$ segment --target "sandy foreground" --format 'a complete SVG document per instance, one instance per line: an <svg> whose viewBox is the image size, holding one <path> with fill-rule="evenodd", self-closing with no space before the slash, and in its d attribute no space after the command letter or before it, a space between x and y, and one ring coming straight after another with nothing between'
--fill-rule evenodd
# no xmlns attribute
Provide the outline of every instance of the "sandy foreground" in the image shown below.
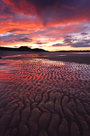
<svg viewBox="0 0 90 136"><path fill-rule="evenodd" d="M22 53L24 54L18 53L13 55L7 53L7 55L3 53L0 60L0 136L90 136L90 65L89 59L85 65L85 60L90 54L85 54L86 58L84 58L83 62L78 63L72 62L65 62L65 57L62 61L61 58L65 56L60 56L60 61L56 61L57 55L66 55L64 54L53 54L53 58L51 54L46 53L42 53L36 54L37 53L28 54ZM76 58L75 54L68 54L67 52L66 56L70 57L70 55L75 56L74 58ZM71 61L73 57L69 60ZM78 62L79 58L77 61Z"/></svg>

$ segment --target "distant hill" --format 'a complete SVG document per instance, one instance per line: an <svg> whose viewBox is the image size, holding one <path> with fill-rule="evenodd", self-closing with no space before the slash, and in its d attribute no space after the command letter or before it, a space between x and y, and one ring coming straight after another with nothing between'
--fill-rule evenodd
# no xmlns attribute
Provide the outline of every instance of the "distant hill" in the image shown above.
<svg viewBox="0 0 90 136"><path fill-rule="evenodd" d="M43 49L37 48L32 49L26 46L22 46L18 48L12 48L4 47L0 47L0 50L7 51L28 51L41 52L47 52Z"/></svg>
<svg viewBox="0 0 90 136"><path fill-rule="evenodd" d="M28 51L33 52L31 51L36 52L49 52L43 49L37 48L32 49L26 46L22 46L18 48L14 48L4 47L0 47L0 50L7 51ZM77 51L75 50L71 50L67 51L63 50L64 51L53 51L56 52L90 52L90 50L86 50L80 51L82 50Z"/></svg>
<svg viewBox="0 0 90 136"><path fill-rule="evenodd" d="M26 46L22 46L17 49L20 51L31 51L32 49Z"/></svg>
<svg viewBox="0 0 90 136"><path fill-rule="evenodd" d="M35 48L31 50L37 52L42 52L43 51L44 52L46 50L38 48Z"/></svg>

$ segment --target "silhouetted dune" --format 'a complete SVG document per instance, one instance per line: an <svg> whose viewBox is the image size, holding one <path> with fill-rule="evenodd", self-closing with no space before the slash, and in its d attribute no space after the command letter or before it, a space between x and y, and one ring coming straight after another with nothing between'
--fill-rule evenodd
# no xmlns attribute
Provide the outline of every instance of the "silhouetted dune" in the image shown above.
<svg viewBox="0 0 90 136"><path fill-rule="evenodd" d="M32 49L33 51L38 52L43 52L41 51L45 52L45 50L43 49L37 48Z"/></svg>
<svg viewBox="0 0 90 136"><path fill-rule="evenodd" d="M22 46L17 49L20 51L31 51L31 48L30 48L26 46Z"/></svg>
<svg viewBox="0 0 90 136"><path fill-rule="evenodd" d="M12 48L4 47L0 47L0 50L5 51L30 51L41 52L45 52L45 50L44 49L40 49L38 48L32 49L26 46L22 46L18 48Z"/></svg>
<svg viewBox="0 0 90 136"><path fill-rule="evenodd" d="M16 50L14 48L2 47L0 47L0 50L5 51L11 51Z"/></svg>

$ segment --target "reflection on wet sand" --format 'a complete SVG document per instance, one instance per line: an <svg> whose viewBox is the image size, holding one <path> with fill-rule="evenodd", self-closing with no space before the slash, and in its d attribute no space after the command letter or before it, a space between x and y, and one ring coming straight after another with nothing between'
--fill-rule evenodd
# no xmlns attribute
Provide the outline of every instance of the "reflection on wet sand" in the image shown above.
<svg viewBox="0 0 90 136"><path fill-rule="evenodd" d="M39 59L35 56L29 55L23 55L17 56L7 57L0 61L1 65L0 66L0 136L90 136L90 79L90 65L75 63L59 61L52 61L45 59ZM20 60L15 58L20 57Z"/></svg>

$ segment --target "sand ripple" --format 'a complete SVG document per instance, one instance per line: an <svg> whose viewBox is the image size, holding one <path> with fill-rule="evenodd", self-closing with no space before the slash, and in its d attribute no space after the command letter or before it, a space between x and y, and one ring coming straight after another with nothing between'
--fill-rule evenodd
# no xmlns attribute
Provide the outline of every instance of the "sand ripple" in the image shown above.
<svg viewBox="0 0 90 136"><path fill-rule="evenodd" d="M29 55L27 59L25 55L22 60L17 60L7 59L1 60L2 65L0 65L0 136L90 136L90 65L74 63L66 62L62 62L52 61L41 59L30 59Z"/></svg>

